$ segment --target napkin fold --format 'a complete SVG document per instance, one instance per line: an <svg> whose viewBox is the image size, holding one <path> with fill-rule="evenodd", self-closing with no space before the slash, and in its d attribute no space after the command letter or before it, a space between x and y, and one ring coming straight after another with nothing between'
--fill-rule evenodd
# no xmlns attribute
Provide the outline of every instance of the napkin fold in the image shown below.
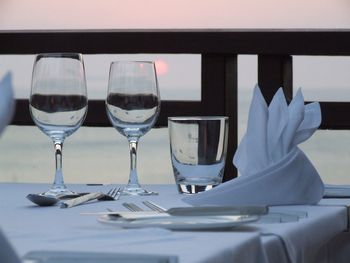
<svg viewBox="0 0 350 263"><path fill-rule="evenodd" d="M8 72L3 78L0 82L0 134L2 133L5 128L10 122L12 119L14 113L15 105L15 104L12 87L12 73Z"/></svg>
<svg viewBox="0 0 350 263"><path fill-rule="evenodd" d="M304 105L304 99L300 88L288 106L282 88L278 90L268 106L258 86L254 90L248 118L247 130L240 143L233 159L233 163L239 171L240 176L222 184L209 191L185 197L184 201L193 205L278 205L301 204L315 204L323 197L324 185L317 171L304 153L296 146L312 136L321 123L321 112L319 104L316 102Z"/></svg>
<svg viewBox="0 0 350 263"><path fill-rule="evenodd" d="M12 263L20 263L22 262L14 249L8 240L5 236L5 234L0 230L0 256L1 262Z"/></svg>

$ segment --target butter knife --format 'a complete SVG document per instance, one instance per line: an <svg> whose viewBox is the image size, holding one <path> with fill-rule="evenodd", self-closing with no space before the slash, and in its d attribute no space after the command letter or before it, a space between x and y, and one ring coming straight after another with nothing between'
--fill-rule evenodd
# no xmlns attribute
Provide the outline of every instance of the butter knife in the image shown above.
<svg viewBox="0 0 350 263"><path fill-rule="evenodd" d="M151 210L156 211L163 213L164 212L173 215L178 215L183 216L190 215L188 216L199 215L209 215L213 214L218 215L243 215L241 214L250 215L263 215L268 213L268 206L256 206L258 205L252 206L253 205L247 206L212 206L190 207L179 207L171 208L168 210L150 201L143 201L142 203L151 209Z"/></svg>
<svg viewBox="0 0 350 263"><path fill-rule="evenodd" d="M140 211L136 212L126 211L100 212L82 213L80 214L87 215L107 215L112 217L128 219L135 219L153 217L176 216L228 216L251 215L256 215L258 216L267 214L269 210L267 206L207 206L205 207L176 207L168 209L163 212L151 211Z"/></svg>
<svg viewBox="0 0 350 263"><path fill-rule="evenodd" d="M103 196L104 194L100 192L94 192L82 196L61 202L60 207L61 208L70 208L87 202L91 200L94 200L99 198Z"/></svg>

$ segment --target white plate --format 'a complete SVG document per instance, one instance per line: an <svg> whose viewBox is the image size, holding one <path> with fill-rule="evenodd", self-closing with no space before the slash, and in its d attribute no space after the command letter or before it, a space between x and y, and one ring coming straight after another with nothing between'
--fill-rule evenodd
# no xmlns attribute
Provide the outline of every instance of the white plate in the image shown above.
<svg viewBox="0 0 350 263"><path fill-rule="evenodd" d="M122 219L122 218L111 217L107 215L104 215L98 218L99 222L112 225L119 227L126 228L134 228L155 227L159 227L174 230L203 230L224 229L231 228L258 220L259 216L248 215L226 216L169 216L149 218L143 218L131 220Z"/></svg>

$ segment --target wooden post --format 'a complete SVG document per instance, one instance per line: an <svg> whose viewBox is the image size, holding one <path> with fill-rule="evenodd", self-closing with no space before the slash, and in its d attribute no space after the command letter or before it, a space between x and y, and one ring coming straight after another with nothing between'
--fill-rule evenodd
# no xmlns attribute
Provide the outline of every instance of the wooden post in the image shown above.
<svg viewBox="0 0 350 263"><path fill-rule="evenodd" d="M229 117L229 130L228 147L224 177L224 181L226 181L236 177L237 173L232 163L233 155L237 147L237 56L232 54L202 54L202 90L201 99L202 115L220 115Z"/></svg>
<svg viewBox="0 0 350 263"><path fill-rule="evenodd" d="M292 77L293 79L292 70L292 56L286 55L258 55L258 84L264 96L267 103L269 104L277 90L282 87L288 103L290 102L293 96L293 84Z"/></svg>

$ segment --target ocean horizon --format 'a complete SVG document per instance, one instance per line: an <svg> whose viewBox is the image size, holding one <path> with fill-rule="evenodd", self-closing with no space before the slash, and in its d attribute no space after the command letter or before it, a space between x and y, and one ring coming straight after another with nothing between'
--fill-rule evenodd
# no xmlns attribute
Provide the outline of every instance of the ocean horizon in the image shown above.
<svg viewBox="0 0 350 263"><path fill-rule="evenodd" d="M66 183L126 183L129 175L129 152L127 139L122 136L111 126L104 128L82 127L65 141L63 151L63 170ZM0 182L35 182L52 184L54 176L54 152L51 140L35 126L8 126L0 139ZM344 184L350 184L350 178L348 174L350 155L350 131L343 131L319 130L308 140L299 146L307 155L316 168L325 183ZM171 165L168 132L167 128L153 129L140 139L138 151L138 170L140 182L144 184L167 183L175 183ZM244 133L246 126L249 106L252 93L252 89L239 89L239 106L238 113L239 141ZM198 96L198 90L188 89L188 95ZM334 93L334 91L318 89L318 94Z"/></svg>

